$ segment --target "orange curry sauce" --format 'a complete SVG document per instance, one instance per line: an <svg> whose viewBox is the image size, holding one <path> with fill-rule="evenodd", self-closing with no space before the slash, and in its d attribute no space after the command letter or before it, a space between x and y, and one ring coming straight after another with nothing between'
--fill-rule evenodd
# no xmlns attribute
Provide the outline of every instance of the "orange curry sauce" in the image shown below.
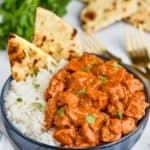
<svg viewBox="0 0 150 150"><path fill-rule="evenodd" d="M114 61L105 61L94 55L90 54L85 54L81 57L71 59L67 65L63 68L58 71L52 78L49 84L49 86L46 92L47 108L45 115L46 129L55 128L54 138L62 144L62 146L69 147L69 148L76 147L86 147L95 146L101 143L107 142L111 142L119 140L122 136L127 134L133 131L136 127L139 120L145 115L145 110L148 106L148 102L147 104L143 84L125 69L118 64Z"/></svg>

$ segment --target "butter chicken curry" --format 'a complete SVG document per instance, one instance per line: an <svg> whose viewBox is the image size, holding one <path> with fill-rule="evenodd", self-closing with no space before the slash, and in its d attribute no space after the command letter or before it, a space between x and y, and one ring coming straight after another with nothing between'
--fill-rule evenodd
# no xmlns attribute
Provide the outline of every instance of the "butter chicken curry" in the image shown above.
<svg viewBox="0 0 150 150"><path fill-rule="evenodd" d="M98 57L94 55L90 54L85 54L81 57L71 59L66 66L58 71L52 78L49 84L49 86L46 92L47 108L45 115L46 129L55 128L54 138L64 146L69 148L86 147L96 146L97 145L106 142L111 142L119 140L122 136L127 134L131 132L135 129L137 125L139 120L145 115L145 110L148 106L148 102L147 104L143 84L125 69L114 61L105 61Z"/></svg>

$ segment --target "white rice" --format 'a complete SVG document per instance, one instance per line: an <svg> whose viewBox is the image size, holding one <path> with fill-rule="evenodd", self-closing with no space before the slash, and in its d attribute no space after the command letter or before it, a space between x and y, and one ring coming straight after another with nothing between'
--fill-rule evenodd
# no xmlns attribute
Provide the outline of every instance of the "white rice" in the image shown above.
<svg viewBox="0 0 150 150"><path fill-rule="evenodd" d="M41 142L44 143L51 145L57 146L61 145L53 138L54 129L47 131L45 130L44 125L44 117L46 106L44 95L49 83L50 79L55 72L66 64L66 61L62 60L60 63L57 67L53 68L52 72L48 70L44 69L42 69L39 71L37 76L28 76L25 81L17 82L14 79L11 83L10 88L5 98L6 104L5 104L7 112L7 116L18 130L19 130L25 135L31 138ZM34 103L38 103L42 104L42 109L36 109ZM35 88L33 84L38 84L40 85L38 89ZM21 98L22 100L21 102L17 102L17 98ZM52 66L49 66L50 70L52 70Z"/></svg>

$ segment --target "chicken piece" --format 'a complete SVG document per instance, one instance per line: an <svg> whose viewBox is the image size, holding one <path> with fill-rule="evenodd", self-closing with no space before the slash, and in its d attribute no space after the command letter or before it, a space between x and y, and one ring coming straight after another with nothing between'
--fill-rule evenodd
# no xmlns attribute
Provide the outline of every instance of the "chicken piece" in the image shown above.
<svg viewBox="0 0 150 150"><path fill-rule="evenodd" d="M122 83L125 83L125 81L129 80L134 78L134 76L128 72L126 70L126 72L123 79Z"/></svg>
<svg viewBox="0 0 150 150"><path fill-rule="evenodd" d="M70 107L77 107L78 105L79 99L78 95L76 95L68 91L66 91L65 93L64 91L63 98L64 103Z"/></svg>
<svg viewBox="0 0 150 150"><path fill-rule="evenodd" d="M74 126L78 126L77 127L81 125L82 125L83 121L84 123L85 115L88 115L88 113L83 113L78 109L80 108L68 108L66 112Z"/></svg>
<svg viewBox="0 0 150 150"><path fill-rule="evenodd" d="M101 134L100 140L104 142L111 142L119 140L121 138L121 134L122 130L121 121L118 119L110 119L108 123L107 121L107 124L101 128L101 131L100 136Z"/></svg>
<svg viewBox="0 0 150 150"><path fill-rule="evenodd" d="M101 137L100 135L100 141L105 142L113 142L119 140L121 137L121 133L117 134L111 132L109 128L106 126L105 126L101 128L101 134L100 132Z"/></svg>
<svg viewBox="0 0 150 150"><path fill-rule="evenodd" d="M122 125L122 134L125 135L133 131L136 127L136 123L134 119L130 118L126 118L121 121Z"/></svg>
<svg viewBox="0 0 150 150"><path fill-rule="evenodd" d="M75 58L70 61L69 62L66 67L67 70L72 72L77 71L81 71L83 68L83 64L80 62L79 62L78 58Z"/></svg>
<svg viewBox="0 0 150 150"><path fill-rule="evenodd" d="M82 148L91 147L91 145L89 143L83 142L81 144L76 146L75 148Z"/></svg>
<svg viewBox="0 0 150 150"><path fill-rule="evenodd" d="M86 142L90 143L91 147L93 145L97 145L99 143L99 139L97 135L90 127L88 123L84 123L82 126L82 127L81 131L85 141L88 141Z"/></svg>
<svg viewBox="0 0 150 150"><path fill-rule="evenodd" d="M69 127L71 127L70 118L69 120L68 116L64 115L62 116L58 114L56 114L54 118L54 122L53 123L55 127L56 125L57 129L71 128Z"/></svg>
<svg viewBox="0 0 150 150"><path fill-rule="evenodd" d="M55 74L53 78L55 78L60 81L63 82L65 82L69 75L69 73L64 69L62 69L58 71L57 74Z"/></svg>
<svg viewBox="0 0 150 150"><path fill-rule="evenodd" d="M137 119L138 120L140 120L145 114L145 110L149 105L145 100L144 92L137 92L133 94L133 95L129 101L129 103L125 111L125 116Z"/></svg>
<svg viewBox="0 0 150 150"><path fill-rule="evenodd" d="M70 107L77 107L79 100L79 96L76 94L70 91L64 91L59 93L58 92L57 97L55 97L57 100L57 106L60 107L64 105L66 105Z"/></svg>
<svg viewBox="0 0 150 150"><path fill-rule="evenodd" d="M65 87L64 83L59 81L58 79L54 78L53 78L50 83L48 89L47 89L45 97L46 97L46 101L48 98L54 98L59 92L63 91Z"/></svg>
<svg viewBox="0 0 150 150"><path fill-rule="evenodd" d="M97 77L104 75L106 71L106 69L105 65L101 64L102 65L94 65L91 70L93 74Z"/></svg>
<svg viewBox="0 0 150 150"><path fill-rule="evenodd" d="M111 97L115 97L114 96L119 98L117 99L124 99L126 96L126 90L124 86L120 84L116 83L110 84L112 83L103 85L102 89L108 93Z"/></svg>
<svg viewBox="0 0 150 150"><path fill-rule="evenodd" d="M108 103L108 95L104 92L102 92L93 88L88 88L87 93L90 97L90 98L95 101L92 101L95 103L95 107L103 110L105 109Z"/></svg>
<svg viewBox="0 0 150 150"><path fill-rule="evenodd" d="M146 96L144 92L142 91L138 91L140 92L135 92L132 96L132 100L133 98L135 102L137 99L138 99L142 101L146 101Z"/></svg>
<svg viewBox="0 0 150 150"><path fill-rule="evenodd" d="M67 108L66 112L69 117L71 121L74 125L74 126L78 126L77 127L82 125L85 121L85 116L87 116L91 110L88 110L80 108L76 107L78 108Z"/></svg>
<svg viewBox="0 0 150 150"><path fill-rule="evenodd" d="M96 133L100 131L99 130L108 118L108 115L102 112L100 112L99 115L96 116L96 119L94 123L93 124L89 124L90 128Z"/></svg>
<svg viewBox="0 0 150 150"><path fill-rule="evenodd" d="M67 146L72 145L70 146L74 145L74 143L76 136L76 132L74 128L70 128L68 129L64 129L58 130L53 134L55 135L53 135L55 139L63 145L65 146L66 144Z"/></svg>
<svg viewBox="0 0 150 150"><path fill-rule="evenodd" d="M110 131L116 134L120 134L122 130L121 124L121 120L117 119L110 119L109 127Z"/></svg>
<svg viewBox="0 0 150 150"><path fill-rule="evenodd" d="M48 99L48 103L47 106L48 104L45 114L45 118L46 128L49 129L51 128L54 116L55 113L57 109L56 104L56 100L52 98L53 99Z"/></svg>
<svg viewBox="0 0 150 150"><path fill-rule="evenodd" d="M134 93L134 92L143 90L144 87L142 83L137 79L133 79L135 78L127 80L126 79L125 83L130 92L130 93Z"/></svg>
<svg viewBox="0 0 150 150"><path fill-rule="evenodd" d="M81 60L84 64L84 66L88 66L93 65L94 66L96 64L102 64L104 61L100 58L94 55L88 54L84 54L81 59L80 62Z"/></svg>
<svg viewBox="0 0 150 150"><path fill-rule="evenodd" d="M110 81L110 82L115 83L121 83L123 80L126 73L126 70L121 67L117 67L119 68L113 68L117 70L113 72L113 74L108 75L108 77Z"/></svg>
<svg viewBox="0 0 150 150"><path fill-rule="evenodd" d="M89 86L95 89L100 89L100 88L102 84L100 79L95 76L94 76L92 84L92 86Z"/></svg>
<svg viewBox="0 0 150 150"><path fill-rule="evenodd" d="M68 84L69 88L70 88L75 91L79 91L80 89L84 87L91 86L93 82L94 78L95 77L91 74L93 73L89 73L82 71L78 71L74 73L73 73L71 77L68 81Z"/></svg>
<svg viewBox="0 0 150 150"><path fill-rule="evenodd" d="M66 83L65 85L66 80L68 77L69 76L67 71L65 69L61 69L61 70L56 73L58 74L55 74L51 81L50 80L49 86L46 92L46 99L50 98L54 98L58 93L62 91L66 88Z"/></svg>
<svg viewBox="0 0 150 150"><path fill-rule="evenodd" d="M120 112L124 113L124 107L123 103L118 100L113 99L112 101L111 99L111 104L108 104L107 108L107 112L109 113L111 117L116 117L117 116L119 111L122 111Z"/></svg>
<svg viewBox="0 0 150 150"><path fill-rule="evenodd" d="M97 67L95 66L94 74L98 75L96 76L102 75L108 77L110 81L120 83L124 78L126 71L123 67L120 66L117 62L113 61L106 61L106 62L102 64Z"/></svg>

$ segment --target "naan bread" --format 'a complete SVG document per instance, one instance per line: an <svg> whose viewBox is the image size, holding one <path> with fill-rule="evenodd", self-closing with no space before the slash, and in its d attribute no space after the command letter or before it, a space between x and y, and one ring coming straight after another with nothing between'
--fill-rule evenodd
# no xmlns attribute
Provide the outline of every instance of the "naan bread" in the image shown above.
<svg viewBox="0 0 150 150"><path fill-rule="evenodd" d="M78 34L76 29L66 23L60 18L53 13L43 8L38 7L37 9L36 18L35 29L33 42L44 51L50 55L56 60L59 61L63 58L64 59L69 59L69 58L82 55L82 49L81 44L79 40Z"/></svg>
<svg viewBox="0 0 150 150"><path fill-rule="evenodd" d="M126 21L136 26L140 26L139 25L143 28L143 30L150 32L150 0L139 0L138 3L138 11L136 12L132 15L126 18L125 21Z"/></svg>
<svg viewBox="0 0 150 150"><path fill-rule="evenodd" d="M92 0L86 5L88 6L84 8L81 13L81 20L83 24L83 28L85 31L90 33L98 30L99 29L103 28L117 21L122 19L123 18L128 16L135 12L137 9L137 1L135 0Z"/></svg>
<svg viewBox="0 0 150 150"><path fill-rule="evenodd" d="M14 80L19 81L24 80L26 76L33 73L35 70L39 70L41 68L48 68L48 66L51 66L50 70L51 72L53 68L54 70L54 65L56 65L56 63L54 59L50 56L45 53L41 50L31 43L18 36L14 34L10 34L9 36L8 43L8 52L11 68L12 75Z"/></svg>

